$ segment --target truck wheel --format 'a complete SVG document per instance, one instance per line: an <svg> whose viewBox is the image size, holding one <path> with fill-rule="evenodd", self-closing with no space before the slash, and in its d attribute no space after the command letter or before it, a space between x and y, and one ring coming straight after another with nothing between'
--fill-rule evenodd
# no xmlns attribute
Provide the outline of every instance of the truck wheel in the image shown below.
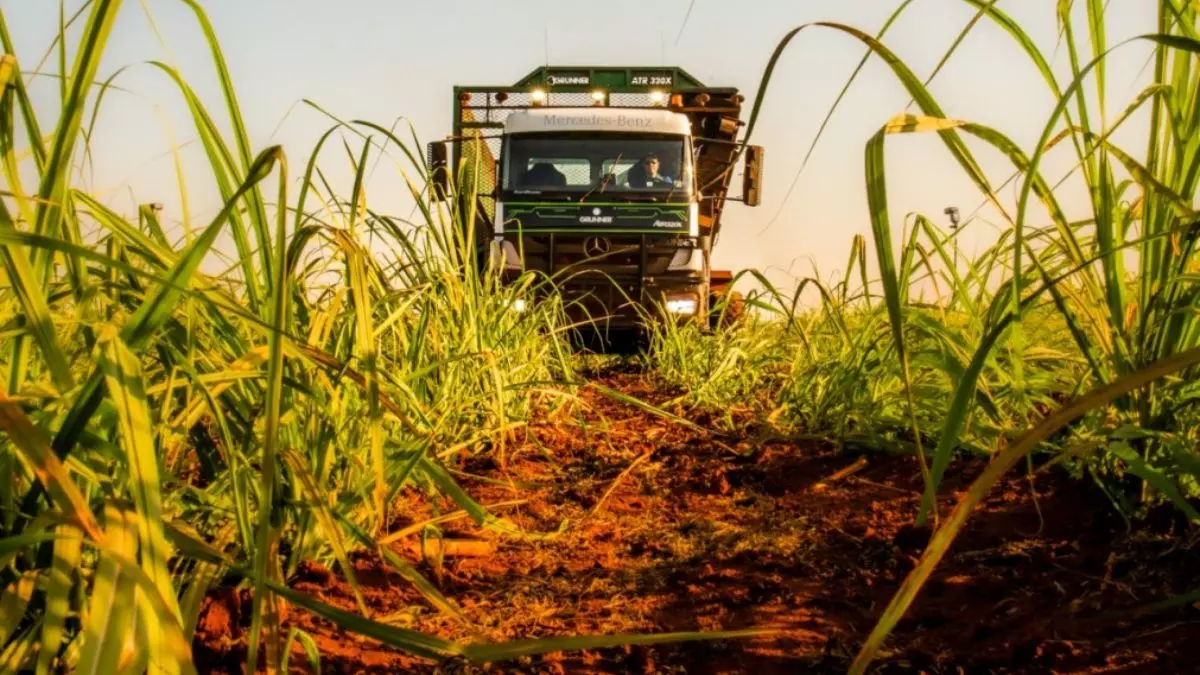
<svg viewBox="0 0 1200 675"><path fill-rule="evenodd" d="M743 293L736 291L731 291L724 297L714 294L710 300L710 326L714 329L731 327L741 322L744 317L745 310Z"/></svg>

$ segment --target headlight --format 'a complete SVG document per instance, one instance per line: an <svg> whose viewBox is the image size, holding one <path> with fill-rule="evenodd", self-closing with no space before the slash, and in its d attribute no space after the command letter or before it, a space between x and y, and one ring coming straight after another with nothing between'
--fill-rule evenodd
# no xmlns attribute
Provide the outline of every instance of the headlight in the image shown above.
<svg viewBox="0 0 1200 675"><path fill-rule="evenodd" d="M697 302L696 298L693 294L685 295L671 296L667 298L665 305L667 312L671 314L682 315L692 315L696 314L697 308Z"/></svg>

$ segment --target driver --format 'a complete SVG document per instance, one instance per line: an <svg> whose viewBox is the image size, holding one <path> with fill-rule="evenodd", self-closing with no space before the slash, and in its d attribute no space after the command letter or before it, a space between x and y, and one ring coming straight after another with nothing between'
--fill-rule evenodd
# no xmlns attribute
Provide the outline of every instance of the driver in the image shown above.
<svg viewBox="0 0 1200 675"><path fill-rule="evenodd" d="M659 174L660 160L655 154L649 154L629 172L631 187L652 187L669 186L674 184L673 179L668 176Z"/></svg>

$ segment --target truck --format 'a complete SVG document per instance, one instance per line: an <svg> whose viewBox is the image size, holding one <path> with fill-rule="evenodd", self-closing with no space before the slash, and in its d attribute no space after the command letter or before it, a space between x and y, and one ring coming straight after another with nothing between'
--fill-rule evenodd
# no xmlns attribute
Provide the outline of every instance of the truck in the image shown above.
<svg viewBox="0 0 1200 675"><path fill-rule="evenodd" d="M737 306L715 311L733 276L729 270L712 270L711 258L726 203L735 200L753 208L761 203L763 149L738 141L744 97L733 87L709 87L678 67L581 67L543 66L509 86L453 86L453 134L427 148L434 198L454 201L481 264L498 266L503 279L515 279L534 269L552 278L575 318L604 329L643 328L645 320L696 321L711 328L719 317L737 314ZM744 161L740 196L729 195L736 167ZM537 298L521 299L518 310Z"/></svg>

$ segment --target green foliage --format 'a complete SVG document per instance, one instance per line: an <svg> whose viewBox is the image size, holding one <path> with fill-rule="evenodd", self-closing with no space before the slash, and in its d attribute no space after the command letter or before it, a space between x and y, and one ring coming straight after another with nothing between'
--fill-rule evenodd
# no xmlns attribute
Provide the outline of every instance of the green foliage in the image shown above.
<svg viewBox="0 0 1200 675"><path fill-rule="evenodd" d="M224 203L217 217L173 247L149 206L126 218L73 186L87 98L116 83L122 70L100 86L96 71L120 2L93 2L77 17L87 21L54 125L34 118L1 13L3 95L0 99L0 155L8 191L0 202L0 255L7 283L0 291L0 309L11 325L0 341L7 386L0 408L0 459L11 478L0 492L0 540L8 544L1 583L25 600L3 638L14 642L12 669L95 672L194 672L188 644L205 593L216 583L245 583L254 590L249 664L281 665L285 646L298 639L313 658L309 636L281 631L276 605L281 598L407 650L437 658L466 652L467 647L373 623L363 602L354 616L288 590L285 581L303 560L332 564L357 588L347 557L352 549L379 553L428 599L430 608L462 622L459 610L417 571L378 543L393 521L388 506L407 488L463 508L483 527L518 536L524 533L473 500L442 463L446 456L504 448L506 434L542 406L546 383L574 379L561 306L551 297L524 313L511 312L512 301L540 282L530 276L509 287L478 263L462 214L424 195L427 168L411 146L375 124L335 122L312 151L297 190L280 147L253 153L219 44L199 3L189 2L209 43L232 132L231 137L175 69L157 63L186 102ZM372 210L362 183L366 166L380 156L398 157L401 185L421 206L416 222ZM335 135L357 145L350 199L340 199L319 168L318 154ZM240 254L239 265L223 275L204 274L201 264L222 234L229 234ZM480 660L561 648L561 643L478 646L468 657ZM37 175L37 191L21 189L22 176Z"/></svg>
<svg viewBox="0 0 1200 675"><path fill-rule="evenodd" d="M991 0L964 0L977 14L939 63L938 71L970 31L988 22L1002 29L1025 53L1057 103L1037 143L1027 152L997 129L948 117L911 70L879 41L845 25L810 23L787 34L771 58L772 67L790 41L807 28L826 28L854 37L886 63L920 109L920 115L897 114L868 142L864 154L878 281L848 293L849 274L837 293L821 291L817 308L798 310L767 284L769 326L747 325L710 336L686 335L670 326L658 331L653 361L668 380L686 387L692 404L721 407L765 399L766 422L883 448L900 441L925 463L923 439L933 446L918 525L930 517L941 479L955 453L967 451L995 458L948 521L939 526L927 551L860 652L852 672L862 673L985 492L1020 458L1038 450L1095 475L1129 516L1153 501L1169 501L1193 521L1200 454L1196 440L1196 362L1200 336L1200 294L1196 279L1200 217L1194 207L1200 175L1200 109L1194 105L1200 91L1200 12L1194 2L1157 0L1158 31L1109 45L1103 2L1086 3L1086 30L1072 24L1071 2L1058 2L1056 16L1070 67L1069 79L1060 82L1037 44ZM885 141L894 134L935 132L1007 226L993 249L959 266L954 241L918 215L911 229L897 235L889 219ZM1153 81L1115 118L1106 110L1107 59L1133 41L1154 47ZM1068 222L1051 183L1039 171L1050 150L1068 142L1076 161L1073 173L1088 187L1090 213L1080 221ZM961 139L964 133L999 151L1011 162L1018 187L1016 209L1007 209ZM1146 106L1150 107L1149 145L1142 159L1110 141L1113 132ZM931 284L940 292L932 304L913 300L914 289ZM1051 225L1038 229L1029 224L1035 204L1050 215ZM767 367L761 373L727 365L729 359ZM865 255L857 244L853 260L866 278ZM773 68L767 68L754 109L756 113Z"/></svg>
<svg viewBox="0 0 1200 675"><path fill-rule="evenodd" d="M694 324L662 324L653 328L647 361L658 378L683 390L680 403L713 410L754 410L775 433L815 435L858 447L916 452L905 388L905 374L896 350L887 308L851 282L866 265L860 258L856 269L834 288L825 288L815 277L804 280L790 297L761 277L757 281L765 289L747 302L757 310L746 321L717 331L704 331ZM1002 351L986 362L976 398L979 408L965 426L955 450L986 455L1064 399L1087 374L1086 362L1076 355L1063 321L1052 306L1034 309L1027 345L1019 351ZM934 304L911 302L905 308L904 338L910 363L908 378L914 393L913 412L924 440L937 440L956 384L966 369L972 346L981 339L983 324L970 310L989 295L974 282L964 281ZM912 252L944 242L945 234L923 221L921 236L910 238ZM1014 359L1022 363L1026 386L1018 398L1013 380ZM813 290L817 305L805 307L799 295ZM968 263L976 270L994 253ZM913 286L929 280L919 274L911 279Z"/></svg>

